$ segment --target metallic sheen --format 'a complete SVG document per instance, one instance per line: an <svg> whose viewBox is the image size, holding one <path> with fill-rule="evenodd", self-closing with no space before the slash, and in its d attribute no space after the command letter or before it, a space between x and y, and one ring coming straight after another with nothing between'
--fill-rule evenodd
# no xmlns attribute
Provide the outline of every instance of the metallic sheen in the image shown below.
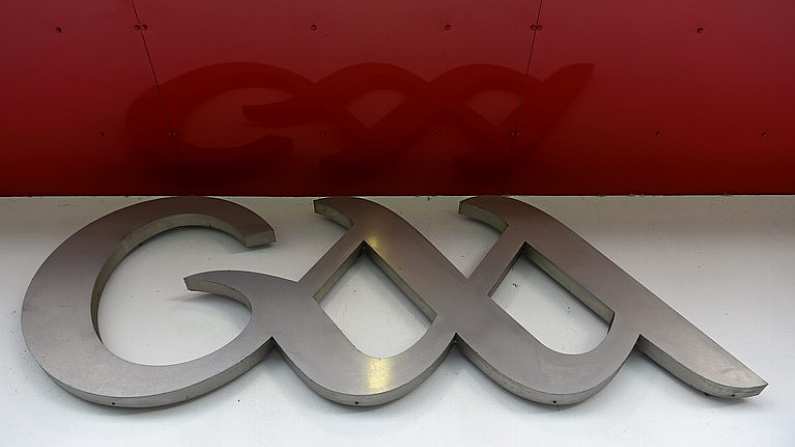
<svg viewBox="0 0 795 447"><path fill-rule="evenodd" d="M737 398L758 395L767 383L567 227L545 213L525 203L504 197L476 197L461 202L460 212L503 233L469 279L461 274L432 244L402 218L374 202L355 198L329 198L315 201L315 211L347 228L346 234L297 282L254 272L218 271L201 273L184 279L189 289L225 295L250 307L251 319L239 336L214 352L195 360L170 366L149 366L131 363L114 355L103 345L96 324L98 304L104 284L119 262L133 249L155 235L177 227L196 226L220 229L250 248L275 241L272 229L264 220L238 204L211 198L167 198L133 205L99 219L70 237L45 261L31 282L23 305L22 329L30 351L45 371L66 390L84 399L106 405L137 407L165 405L194 398L227 383L254 366L275 346L308 386L327 399L350 405L378 405L397 399L418 386L435 370L453 344L494 381L517 396L547 404L578 403L602 389L614 377L634 346L688 385L716 397ZM367 253L433 323L417 343L398 355L385 358L371 357L358 350L320 307L319 302L361 253ZM573 356L548 349L489 298L520 254L525 255L611 325L605 338L594 350Z"/></svg>

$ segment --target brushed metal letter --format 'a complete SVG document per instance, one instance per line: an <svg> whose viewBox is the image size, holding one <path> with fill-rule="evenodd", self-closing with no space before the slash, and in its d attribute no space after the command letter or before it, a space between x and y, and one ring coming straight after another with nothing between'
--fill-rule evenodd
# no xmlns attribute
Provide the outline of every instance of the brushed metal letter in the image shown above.
<svg viewBox="0 0 795 447"><path fill-rule="evenodd" d="M503 197L478 197L462 201L460 208L462 214L481 221L502 232L501 237L472 276L473 287L489 293L497 286L518 253L523 253L610 325L609 333L601 344L587 354L567 355L540 348L534 353L541 359L521 360L495 355L497 340L508 345L516 334L495 336L492 345L484 345L484 338L462 336L474 348L476 357L481 357L503 375L510 387L516 381L520 387L520 393L533 400L562 403L577 402L598 391L617 372L633 345L679 379L697 389L714 396L726 398L748 397L759 394L767 383L574 232L549 215L523 202Z"/></svg>
<svg viewBox="0 0 795 447"><path fill-rule="evenodd" d="M37 271L27 291L22 310L22 329L29 350L41 367L63 388L81 398L101 404L128 407L148 407L168 404L192 398L213 390L245 372L264 357L267 347L256 326L251 323L231 342L206 356L184 363L166 366L152 366L136 364L117 357L104 346L97 330L97 311L102 290L111 273L127 254L155 235L178 227L197 226L218 229L234 237L247 247L265 245L275 240L273 230L265 221L244 207L223 200L207 198L169 198L150 201L123 208L93 222L70 237L54 251ZM245 296L240 299L246 305Z"/></svg>
<svg viewBox="0 0 795 447"><path fill-rule="evenodd" d="M443 360L453 343L493 381L522 398L549 404L569 404L581 401L602 389L618 371L635 346L682 381L711 395L734 398L756 395L766 386L765 382L567 227L538 209L517 200L498 197L479 197L462 201L460 213L488 224L503 234L469 278L462 275L428 240L402 218L374 202L349 197L315 200L315 211L348 229L342 238L297 282L252 272L222 271L200 273L186 278L187 288L225 295L249 306L252 317L243 332L229 344L197 360L170 366L143 366L120 360L103 346L96 329L96 309L104 282L121 259L139 244L158 233L181 226L196 225L220 228L250 247L270 242L275 238L268 224L246 209L229 202L207 198L163 199L127 207L96 221L68 239L44 263L31 283L23 308L23 332L36 361L65 389L89 401L120 406L154 406L182 401L207 392L239 376L276 346L305 384L324 397L348 405L378 405L400 398L423 382ZM324 312L318 303L362 252L367 254L432 321L427 333L403 353L387 358L372 357L359 351ZM606 338L592 351L574 355L549 350L489 298L519 255L526 255L611 325Z"/></svg>

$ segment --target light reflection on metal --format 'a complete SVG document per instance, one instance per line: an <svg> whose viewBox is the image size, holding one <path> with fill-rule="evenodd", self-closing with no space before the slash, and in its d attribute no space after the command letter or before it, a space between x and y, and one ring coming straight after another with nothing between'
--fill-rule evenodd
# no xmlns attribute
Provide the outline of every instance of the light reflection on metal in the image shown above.
<svg viewBox="0 0 795 447"><path fill-rule="evenodd" d="M391 372L393 368L392 362L392 358L368 358L366 375L367 377L368 390L373 393L380 393L388 390L392 382Z"/></svg>
<svg viewBox="0 0 795 447"><path fill-rule="evenodd" d="M201 273L185 279L188 288L227 296L249 306L252 316L247 326L233 341L204 357L176 365L150 366L131 363L115 356L102 343L96 329L97 308L105 282L121 260L138 245L164 231L187 225L215 228L234 236L248 248L273 242L273 230L263 219L241 206L223 200L206 198L169 198L137 204L109 214L69 237L43 264L31 282L23 305L22 329L31 354L56 382L77 396L101 404L130 407L149 407L184 401L213 390L248 370L277 345L294 371L317 393L336 402L352 405L377 405L397 399L421 384L443 360L449 348L455 344L482 371L507 390L526 399L549 404L572 404L595 394L609 382L635 347L690 386L715 396L730 398L755 396L767 385L764 381L562 223L526 203L502 197L478 197L462 201L459 212L500 230L501 236L471 276L465 278L430 242L400 217L374 202L352 198L332 198L315 201L315 211L347 228L346 234L297 282L253 272L219 271ZM382 359L363 354L347 339L318 303L359 255L365 251L375 262L432 321L427 331L414 345L398 355ZM575 355L556 352L543 345L489 298L520 253L527 256L611 325L605 340L591 351Z"/></svg>

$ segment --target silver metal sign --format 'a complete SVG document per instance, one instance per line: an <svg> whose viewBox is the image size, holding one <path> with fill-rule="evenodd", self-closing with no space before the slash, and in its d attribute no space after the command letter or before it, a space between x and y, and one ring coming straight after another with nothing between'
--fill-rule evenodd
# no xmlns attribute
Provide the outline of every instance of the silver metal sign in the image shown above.
<svg viewBox="0 0 795 447"><path fill-rule="evenodd" d="M494 381L517 396L547 404L570 404L582 401L602 389L618 371L634 346L679 379L702 392L727 399L758 395L767 383L558 220L525 203L504 197L476 197L461 202L460 212L502 232L499 239L470 277L463 276L431 243L402 218L374 202L355 198L329 198L315 201L315 211L348 229L344 236L297 282L254 272L216 271L197 274L184 279L188 288L227 296L250 307L251 320L234 340L204 357L170 366L145 366L118 358L104 346L97 328L97 308L105 283L119 262L140 244L162 232L187 225L219 229L251 248L275 241L274 232L265 220L238 204L213 198L166 198L133 205L110 214L81 229L57 248L38 270L27 291L22 312L22 329L30 351L44 370L65 389L83 399L107 405L127 407L149 407L189 400L221 386L250 369L275 347L307 385L322 396L346 405L378 405L400 398L423 382L437 367L453 345ZM397 355L385 358L371 357L359 351L326 314L318 303L359 255L366 252L433 322L425 334L411 347ZM610 325L606 338L592 351L571 356L548 349L489 298L519 255L526 255Z"/></svg>

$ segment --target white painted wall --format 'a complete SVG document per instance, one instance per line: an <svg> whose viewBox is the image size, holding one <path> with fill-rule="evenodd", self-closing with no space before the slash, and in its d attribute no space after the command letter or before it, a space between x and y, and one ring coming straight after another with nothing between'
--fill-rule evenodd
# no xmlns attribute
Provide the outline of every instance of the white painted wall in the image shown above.
<svg viewBox="0 0 795 447"><path fill-rule="evenodd" d="M275 353L236 381L197 400L167 408L138 411L103 407L81 401L62 390L41 371L27 352L20 329L20 307L28 283L40 263L66 237L94 219L143 198L0 198L0 445L120 445L396 445L654 445L795 446L795 197L657 197L524 198L567 224L769 382L763 395L743 401L721 401L692 390L635 352L612 383L599 394L578 406L553 408L524 401L502 390L454 350L429 381L401 400L378 408L348 408L326 401L310 391ZM109 281L100 309L100 329L110 350L127 359L148 364L168 364L202 356L233 338L247 322L247 310L232 301L186 291L181 280L185 275L212 269L248 269L296 280L342 235L342 228L313 214L310 199L239 198L234 200L263 215L277 231L276 245L248 252L229 237L207 230L179 230L155 239L129 256ZM408 347L427 328L428 321L366 257L344 277L322 305L354 343L370 355L391 355ZM493 297L550 348L580 353L594 347L604 335L607 326L527 261L519 261ZM412 223L465 274L470 273L497 237L496 232L456 214L458 198L377 198Z"/></svg>

